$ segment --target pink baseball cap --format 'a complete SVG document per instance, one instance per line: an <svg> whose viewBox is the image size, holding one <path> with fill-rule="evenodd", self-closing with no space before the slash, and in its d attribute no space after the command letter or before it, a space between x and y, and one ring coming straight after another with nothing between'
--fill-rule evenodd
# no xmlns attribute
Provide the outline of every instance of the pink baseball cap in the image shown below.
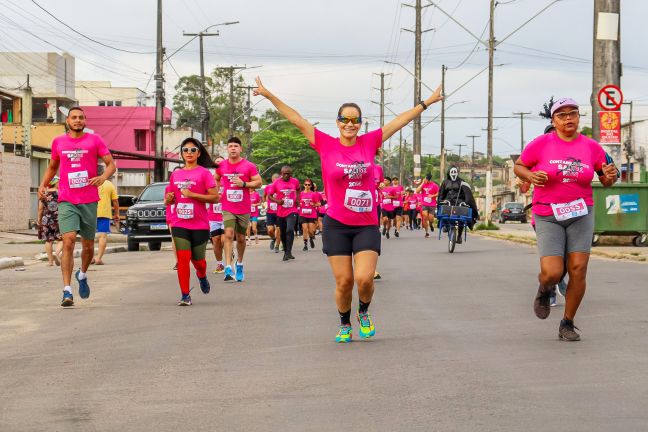
<svg viewBox="0 0 648 432"><path fill-rule="evenodd" d="M550 112L551 116L559 109L563 107L572 107L579 108L578 103L574 100L570 98L562 98L557 101L552 105L551 110Z"/></svg>

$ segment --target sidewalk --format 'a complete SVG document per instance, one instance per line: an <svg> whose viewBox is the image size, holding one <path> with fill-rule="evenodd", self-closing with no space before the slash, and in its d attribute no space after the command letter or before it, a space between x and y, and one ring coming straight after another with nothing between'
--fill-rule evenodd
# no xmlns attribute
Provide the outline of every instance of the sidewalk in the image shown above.
<svg viewBox="0 0 648 432"><path fill-rule="evenodd" d="M598 245L592 248L592 255L614 259L622 259L643 262L648 262L648 247L636 247L632 245L632 236L602 236ZM475 231L476 234L501 240L505 240L535 246L536 242L535 233L530 224L510 223L505 224L497 224L501 230L485 231Z"/></svg>

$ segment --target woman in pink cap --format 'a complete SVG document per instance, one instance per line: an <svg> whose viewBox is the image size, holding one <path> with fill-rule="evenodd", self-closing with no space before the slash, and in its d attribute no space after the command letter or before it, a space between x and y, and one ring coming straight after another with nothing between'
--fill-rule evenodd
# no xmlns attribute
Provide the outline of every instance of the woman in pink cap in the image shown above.
<svg viewBox="0 0 648 432"><path fill-rule="evenodd" d="M359 135L362 124L361 108L356 103L345 103L338 110L336 123L340 137L333 137L317 129L307 120L264 87L258 77L254 94L267 98L283 116L300 130L321 157L322 175L328 201L327 215L324 219L323 250L327 255L336 283L336 292L335 296L341 324L335 339L339 342L350 342L352 337L350 318L354 283L358 286L359 306L357 317L360 327L360 337L371 338L376 332L368 309L374 293L374 278L381 242L375 196L375 184L374 161L377 150L395 133L421 114L428 106L442 99L440 87L426 100L401 114L381 128L363 135Z"/></svg>
<svg viewBox="0 0 648 432"><path fill-rule="evenodd" d="M579 106L573 99L567 98L555 101L550 112L555 131L540 136L527 145L515 165L515 173L521 180L534 184L532 207L536 226L537 245L540 256L539 286L534 302L534 312L539 319L546 319L550 313L550 298L554 286L562 279L565 261L569 278L564 315L559 327L560 340L575 341L581 340L573 321L585 293L587 268L590 254L594 223L592 189L592 180L595 172L604 186L611 186L617 179L617 168L607 159L604 149L595 141L579 133Z"/></svg>

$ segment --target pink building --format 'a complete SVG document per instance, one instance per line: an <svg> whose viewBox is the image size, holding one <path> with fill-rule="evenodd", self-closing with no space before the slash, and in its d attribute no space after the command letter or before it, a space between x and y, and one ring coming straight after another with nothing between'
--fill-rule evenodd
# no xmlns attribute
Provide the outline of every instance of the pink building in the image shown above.
<svg viewBox="0 0 648 432"><path fill-rule="evenodd" d="M103 138L111 150L118 150L137 154L155 156L155 107L119 107L97 106L82 106L87 118L87 127L93 130ZM119 170L146 172L152 169L153 162L142 160L117 160ZM171 123L171 109L165 108L163 114L163 122L167 125ZM177 153L164 152L170 157L177 157Z"/></svg>

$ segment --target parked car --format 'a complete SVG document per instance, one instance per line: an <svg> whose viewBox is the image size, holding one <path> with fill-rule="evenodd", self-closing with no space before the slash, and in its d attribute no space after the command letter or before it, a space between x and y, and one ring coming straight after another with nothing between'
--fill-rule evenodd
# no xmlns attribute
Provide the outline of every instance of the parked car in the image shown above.
<svg viewBox="0 0 648 432"><path fill-rule="evenodd" d="M527 223L527 215L524 209L524 204L516 202L506 202L500 212L499 222L502 224L506 223L508 221L519 221L522 223Z"/></svg>
<svg viewBox="0 0 648 432"><path fill-rule="evenodd" d="M166 211L164 201L164 192L169 183L167 182L160 182L148 185L135 200L135 202L127 211L127 218L126 223L128 232L127 239L128 251L139 251L139 243L147 242L150 250L155 251L160 250L163 242L171 242L171 236L169 228L166 222Z"/></svg>

